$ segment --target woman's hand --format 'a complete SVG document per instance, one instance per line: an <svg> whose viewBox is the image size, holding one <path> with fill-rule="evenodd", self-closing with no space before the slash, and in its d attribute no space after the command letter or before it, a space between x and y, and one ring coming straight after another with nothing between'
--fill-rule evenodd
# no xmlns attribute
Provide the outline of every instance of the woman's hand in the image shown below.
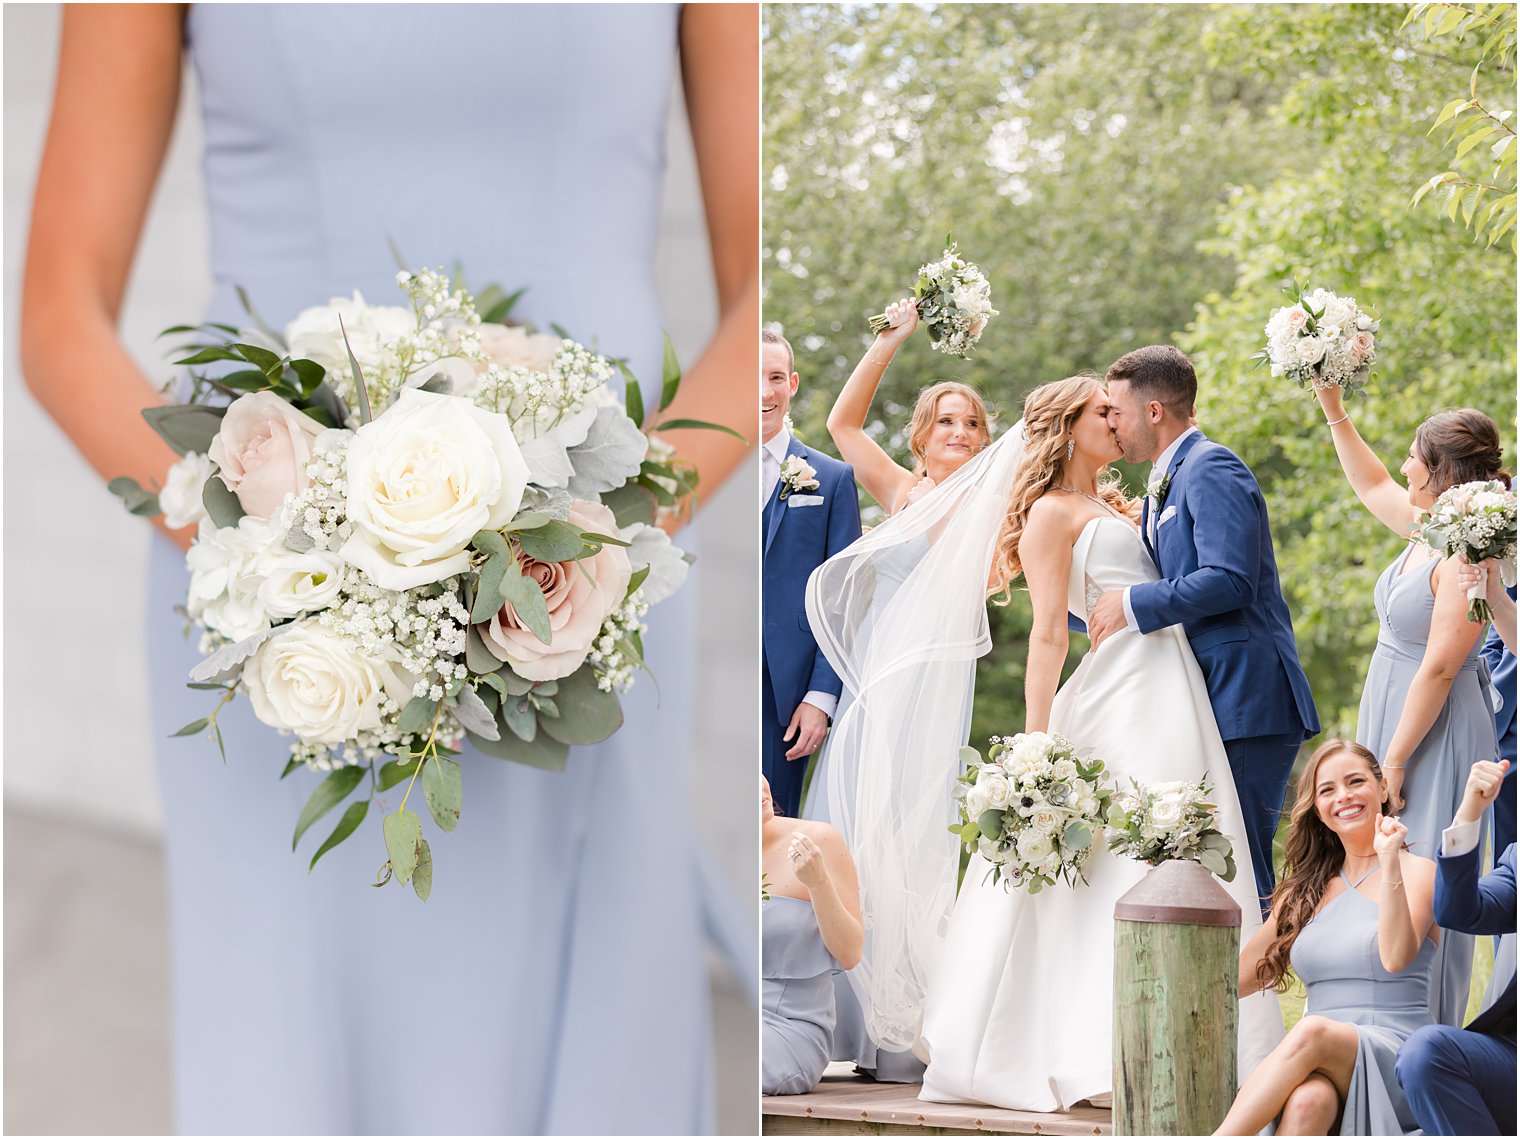
<svg viewBox="0 0 1520 1139"><path fill-rule="evenodd" d="M877 336L877 343L889 347L894 350L908 339L919 324L919 316L915 301L911 298L905 298L887 306L884 311L889 321L889 327Z"/></svg>
<svg viewBox="0 0 1520 1139"><path fill-rule="evenodd" d="M910 505L925 496L935 488L937 484L926 475L916 483L909 491L904 500L904 506Z"/></svg>
<svg viewBox="0 0 1520 1139"><path fill-rule="evenodd" d="M830 879L823 852L809 836L799 831L792 834L788 847L788 858L799 881L811 890L824 886Z"/></svg>
<svg viewBox="0 0 1520 1139"><path fill-rule="evenodd" d="M1396 864L1402 851L1408 831L1397 816L1384 816L1380 812L1376 818L1373 842L1374 851L1385 865Z"/></svg>
<svg viewBox="0 0 1520 1139"><path fill-rule="evenodd" d="M1388 796L1390 809L1394 811L1401 811L1405 806L1405 801L1402 796L1401 792L1404 779L1404 771L1402 767L1391 770L1385 767L1384 772L1384 785Z"/></svg>
<svg viewBox="0 0 1520 1139"><path fill-rule="evenodd" d="M1344 406L1343 391L1339 384L1330 383L1321 385L1316 384L1313 389L1316 397L1320 404L1327 422L1341 419L1346 413Z"/></svg>

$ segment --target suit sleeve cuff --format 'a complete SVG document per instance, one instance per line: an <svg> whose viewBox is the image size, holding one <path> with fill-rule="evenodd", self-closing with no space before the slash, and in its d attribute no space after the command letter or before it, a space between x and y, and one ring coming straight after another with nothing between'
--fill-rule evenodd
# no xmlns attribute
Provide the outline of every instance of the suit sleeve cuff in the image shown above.
<svg viewBox="0 0 1520 1139"><path fill-rule="evenodd" d="M1480 835L1480 822L1474 822L1451 825L1442 832L1441 841L1441 856L1446 857L1455 857L1467 854L1477 847Z"/></svg>
<svg viewBox="0 0 1520 1139"><path fill-rule="evenodd" d="M1130 594L1132 587L1126 587L1122 594L1122 603L1127 627L1131 630L1138 632L1139 628L1132 606Z"/></svg>
<svg viewBox="0 0 1520 1139"><path fill-rule="evenodd" d="M803 703L810 704L822 711L825 715L832 719L837 705L837 697L832 694L815 690L809 690L803 698Z"/></svg>

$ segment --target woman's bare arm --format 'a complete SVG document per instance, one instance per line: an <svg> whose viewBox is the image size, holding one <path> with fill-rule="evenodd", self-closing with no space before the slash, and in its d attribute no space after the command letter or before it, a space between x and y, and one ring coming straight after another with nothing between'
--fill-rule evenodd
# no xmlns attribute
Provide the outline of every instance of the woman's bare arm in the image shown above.
<svg viewBox="0 0 1520 1139"><path fill-rule="evenodd" d="M899 465L864 429L871 405L891 358L917 325L918 313L910 307L904 322L880 333L852 372L836 399L827 420L827 428L843 460L850 464L860 485L890 514L900 509L915 482L912 472Z"/></svg>
<svg viewBox="0 0 1520 1139"><path fill-rule="evenodd" d="M1071 564L1071 522L1068 513L1054 497L1046 496L1036 501L1030 509L1019 543L1019 555L1034 611L1026 667L1026 732L1046 731L1069 644L1067 621L1067 593Z"/></svg>
<svg viewBox="0 0 1520 1139"><path fill-rule="evenodd" d="M1332 385L1315 391L1325 415L1340 464L1351 488L1366 508L1381 522L1402 537L1407 537L1418 513L1409 501L1406 491L1392 477L1380 459L1359 435L1349 417L1339 387Z"/></svg>
<svg viewBox="0 0 1520 1139"><path fill-rule="evenodd" d="M179 97L184 10L182 5L64 5L61 53L53 109L36 190L23 283L20 356L28 387L104 480L126 474L145 486L160 485L176 456L143 419L140 411L164 400L131 359L116 331L124 290L152 194L170 138ZM188 546L189 529L174 536Z"/></svg>
<svg viewBox="0 0 1520 1139"><path fill-rule="evenodd" d="M749 4L685 5L680 26L682 80L703 197L719 307L719 324L711 342L687 372L678 396L662 417L698 419L731 427L749 442L709 430L678 430L669 436L680 457L697 467L700 494L710 495L735 471L759 436L755 387L759 353L759 145L758 122L759 76L758 11Z"/></svg>

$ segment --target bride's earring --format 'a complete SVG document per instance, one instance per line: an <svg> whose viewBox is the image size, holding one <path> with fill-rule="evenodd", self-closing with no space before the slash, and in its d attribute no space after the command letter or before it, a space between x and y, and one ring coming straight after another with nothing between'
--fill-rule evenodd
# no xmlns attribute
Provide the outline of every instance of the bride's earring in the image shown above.
<svg viewBox="0 0 1520 1139"><path fill-rule="evenodd" d="M1073 437L1069 437L1066 450L1068 461L1073 457L1074 453L1075 442Z"/></svg>

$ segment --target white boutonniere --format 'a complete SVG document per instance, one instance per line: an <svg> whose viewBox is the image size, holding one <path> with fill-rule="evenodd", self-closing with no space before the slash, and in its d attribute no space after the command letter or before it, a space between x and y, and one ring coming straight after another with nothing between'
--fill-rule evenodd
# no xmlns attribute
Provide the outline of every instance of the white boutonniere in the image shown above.
<svg viewBox="0 0 1520 1139"><path fill-rule="evenodd" d="M816 471L801 456L791 455L782 463L780 476L781 490L779 497L784 500L792 493L811 491L818 489L820 485L816 477Z"/></svg>
<svg viewBox="0 0 1520 1139"><path fill-rule="evenodd" d="M1147 492L1153 501L1153 508L1159 510L1165 502L1172 480L1171 472L1154 472L1149 479L1147 486Z"/></svg>

